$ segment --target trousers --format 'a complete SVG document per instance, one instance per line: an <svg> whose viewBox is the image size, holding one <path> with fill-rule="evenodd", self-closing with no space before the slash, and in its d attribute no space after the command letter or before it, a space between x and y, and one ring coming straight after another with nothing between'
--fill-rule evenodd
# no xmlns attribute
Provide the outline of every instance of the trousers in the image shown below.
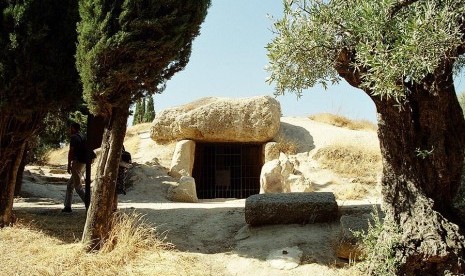
<svg viewBox="0 0 465 276"><path fill-rule="evenodd" d="M64 204L65 208L71 208L71 206L73 198L73 189L75 189L77 193L83 202L85 202L85 192L82 187L85 167L86 164L75 161L73 161L71 165L71 177L68 181L67 183L67 187Z"/></svg>

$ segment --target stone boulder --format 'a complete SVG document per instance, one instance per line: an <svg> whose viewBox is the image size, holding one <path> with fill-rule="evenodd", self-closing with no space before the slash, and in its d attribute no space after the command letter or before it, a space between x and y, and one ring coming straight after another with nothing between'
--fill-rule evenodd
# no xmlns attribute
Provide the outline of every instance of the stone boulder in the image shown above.
<svg viewBox="0 0 465 276"><path fill-rule="evenodd" d="M195 153L195 142L191 140L182 140L177 143L175 149L172 159L169 174L173 177L177 178L183 176L192 176L192 172L193 168Z"/></svg>
<svg viewBox="0 0 465 276"><path fill-rule="evenodd" d="M151 129L151 138L158 143L166 143L185 139L203 142L267 142L274 138L279 129L281 112L279 102L273 98L268 96L260 96L256 97L236 99L216 98L205 98L189 104L164 110L157 114Z"/></svg>
<svg viewBox="0 0 465 276"><path fill-rule="evenodd" d="M313 192L313 183L299 172L295 168L293 164L284 153L280 153L279 159L277 159L266 162L262 168L260 178L260 193L277 193L300 192Z"/></svg>
<svg viewBox="0 0 465 276"><path fill-rule="evenodd" d="M338 206L333 193L327 192L313 192L311 193L288 193L262 194L252 195L246 199L245 208L245 219L247 223L253 226L271 224L299 224L323 222L332 222L338 215Z"/></svg>
<svg viewBox="0 0 465 276"><path fill-rule="evenodd" d="M176 202L198 203L198 198L196 192L196 187L195 180L193 177L187 176L182 176L177 186L170 187L168 190L167 197L170 200Z"/></svg>

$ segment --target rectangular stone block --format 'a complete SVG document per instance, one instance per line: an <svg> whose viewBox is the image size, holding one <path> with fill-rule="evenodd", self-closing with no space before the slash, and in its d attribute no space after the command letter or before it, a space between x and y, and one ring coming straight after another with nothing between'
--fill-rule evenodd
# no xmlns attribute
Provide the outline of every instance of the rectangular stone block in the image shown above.
<svg viewBox="0 0 465 276"><path fill-rule="evenodd" d="M327 192L307 192L305 193L276 193L252 195L246 199L245 208L245 219L247 223L253 226L271 224L301 224L325 222L330 222L335 220L338 215L338 207L333 193Z"/></svg>

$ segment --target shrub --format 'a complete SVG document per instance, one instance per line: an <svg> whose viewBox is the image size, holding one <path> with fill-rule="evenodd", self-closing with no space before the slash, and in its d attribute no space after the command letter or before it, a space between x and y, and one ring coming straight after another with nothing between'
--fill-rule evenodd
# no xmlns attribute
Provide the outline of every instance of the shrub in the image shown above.
<svg viewBox="0 0 465 276"><path fill-rule="evenodd" d="M354 232L355 236L361 239L361 250L364 261L358 264L357 267L363 274L361 275L396 275L396 272L399 265L399 261L395 254L395 248L399 245L401 238L401 231L393 225L386 221L383 223L378 212L378 208L375 207L372 216L373 221L369 221L369 226L367 232Z"/></svg>

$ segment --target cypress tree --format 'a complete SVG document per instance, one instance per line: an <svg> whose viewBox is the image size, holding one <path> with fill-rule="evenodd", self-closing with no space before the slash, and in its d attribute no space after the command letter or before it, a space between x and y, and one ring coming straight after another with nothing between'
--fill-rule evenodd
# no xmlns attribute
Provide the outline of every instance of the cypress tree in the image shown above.
<svg viewBox="0 0 465 276"><path fill-rule="evenodd" d="M139 121L140 123L144 123L145 121L146 105L145 97L143 98L142 99L141 109Z"/></svg>
<svg viewBox="0 0 465 276"><path fill-rule="evenodd" d="M10 224L14 187L25 147L29 140L33 138L41 127L43 120L48 111L52 113L64 108L79 100L81 96L74 57L76 49L76 25L78 18L78 6L76 0L38 0L18 1L0 1L0 145L0 227Z"/></svg>
<svg viewBox="0 0 465 276"><path fill-rule="evenodd" d="M134 115L133 116L133 125L139 124L140 122L141 106L142 104L140 99L139 98L136 102Z"/></svg>
<svg viewBox="0 0 465 276"><path fill-rule="evenodd" d="M177 72L183 69L189 60L193 39L199 34L200 26L206 15L211 0L148 0L140 1L80 0L81 21L78 26L78 38L77 65L83 86L84 97L92 113L108 118L108 122L102 144L102 154L97 169L98 177L94 187L82 240L89 245L89 249L99 249L109 232L111 215L117 207L115 187L117 173L130 105L147 94L161 93L167 81Z"/></svg>
<svg viewBox="0 0 465 276"><path fill-rule="evenodd" d="M151 122L154 120L155 116L155 111L153 97L151 96L149 96L146 109L144 120L144 122Z"/></svg>

